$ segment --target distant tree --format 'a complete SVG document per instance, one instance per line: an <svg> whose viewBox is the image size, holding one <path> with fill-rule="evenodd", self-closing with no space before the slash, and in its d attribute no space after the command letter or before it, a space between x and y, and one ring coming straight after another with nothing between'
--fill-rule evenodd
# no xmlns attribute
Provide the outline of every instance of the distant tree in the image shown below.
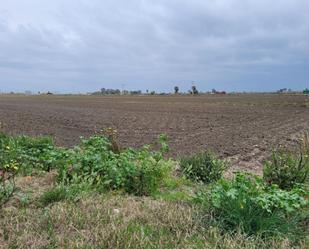
<svg viewBox="0 0 309 249"><path fill-rule="evenodd" d="M177 94L178 94L179 90L179 88L180 87L176 86L174 88L174 93Z"/></svg>
<svg viewBox="0 0 309 249"><path fill-rule="evenodd" d="M100 91L102 95L108 94L106 95L113 94L121 94L121 91L118 89L109 89L101 88L101 91Z"/></svg>
<svg viewBox="0 0 309 249"><path fill-rule="evenodd" d="M192 88L192 92L194 95L198 94L198 90L197 90L196 86L193 85Z"/></svg>
<svg viewBox="0 0 309 249"><path fill-rule="evenodd" d="M147 95L149 92L148 88L146 91Z"/></svg>
<svg viewBox="0 0 309 249"><path fill-rule="evenodd" d="M151 93L151 95L155 95L155 91L151 91L150 95Z"/></svg>
<svg viewBox="0 0 309 249"><path fill-rule="evenodd" d="M133 90L135 91L130 91L130 94L134 95L138 95L142 94L142 91L140 90Z"/></svg>

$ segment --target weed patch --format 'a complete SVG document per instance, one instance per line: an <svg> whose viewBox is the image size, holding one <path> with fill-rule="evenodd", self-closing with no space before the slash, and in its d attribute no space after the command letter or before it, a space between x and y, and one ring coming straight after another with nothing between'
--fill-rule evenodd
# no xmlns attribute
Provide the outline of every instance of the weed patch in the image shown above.
<svg viewBox="0 0 309 249"><path fill-rule="evenodd" d="M208 183L214 182L220 179L222 176L225 166L224 162L216 157L215 155L209 152L207 152L188 157L182 158L180 161L180 166L183 173L186 177L192 180L197 182Z"/></svg>
<svg viewBox="0 0 309 249"><path fill-rule="evenodd" d="M307 193L301 189L294 189L289 191L281 190L276 185L270 186L266 185L261 178L238 173L234 180L221 180L212 186L210 190L202 192L197 196L197 201L203 204L209 215L209 223L212 223L226 231L230 231L235 232L240 231L250 236L252 235L264 237L289 237L293 242L304 236L304 229L301 225L306 218L304 216L308 207L308 202L306 199Z"/></svg>
<svg viewBox="0 0 309 249"><path fill-rule="evenodd" d="M279 151L275 151L277 152L273 152L272 160L266 163L263 170L263 176L265 181L269 184L274 184L278 185L282 189L291 189L295 187L300 184L304 184L304 183L308 182L309 176L309 155L305 155L301 154L297 156L289 152Z"/></svg>
<svg viewBox="0 0 309 249"><path fill-rule="evenodd" d="M81 146L76 147L71 151L66 163L62 164L58 167L59 179L62 183L74 183L87 182L92 185L102 188L113 190L122 190L128 193L138 195L149 195L157 190L162 182L169 174L173 166L173 161L165 160L163 157L166 146L166 138L161 135L160 140L162 147L160 151L155 151L151 150L150 146L145 146L140 150L128 149L115 154L111 149L111 145L106 137L99 136L95 136L86 140L82 140Z"/></svg>

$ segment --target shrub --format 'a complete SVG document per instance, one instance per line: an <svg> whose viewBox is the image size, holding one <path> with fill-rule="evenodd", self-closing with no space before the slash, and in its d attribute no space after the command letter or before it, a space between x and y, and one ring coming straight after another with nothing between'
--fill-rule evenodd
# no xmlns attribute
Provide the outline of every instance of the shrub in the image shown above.
<svg viewBox="0 0 309 249"><path fill-rule="evenodd" d="M305 191L301 189L296 189L289 191L282 190L275 186L268 186L260 178L248 175L238 173L234 180L221 180L212 187L210 191L206 191L199 193L197 200L204 205L213 216L210 220L223 229L229 231L237 232L239 230L249 235L257 235L265 237L276 236L280 236L284 235L292 239L296 239L297 237L302 235L302 229L300 223L304 218L303 209L309 206L305 198Z"/></svg>
<svg viewBox="0 0 309 249"><path fill-rule="evenodd" d="M156 151L149 146L145 146L141 149L128 149L124 150L116 149L114 140L104 136L94 136L88 139L82 139L81 144L73 149L67 149L54 146L52 139L45 137L31 138L26 136L14 137L8 136L4 133L0 133L0 182L1 186L0 191L8 195L9 185L5 184L7 180L8 173L6 168L16 169L13 173L21 172L25 174L31 174L34 169L39 170L48 171L52 169L57 169L60 183L67 184L77 183L79 184L85 182L89 185L101 188L123 190L129 193L140 195L148 195L156 191L162 181L169 173L173 163L164 159L164 155L168 150L167 139L165 135L160 136L159 142L161 146L160 150ZM2 176L5 172L5 182Z"/></svg>
<svg viewBox="0 0 309 249"><path fill-rule="evenodd" d="M14 161L18 167L19 171L25 174L31 174L34 169L48 171L54 168L58 165L59 158L59 154L61 149L54 146L52 139L48 137L39 137L33 138L26 136L11 137L1 132L0 137L0 165L4 165Z"/></svg>
<svg viewBox="0 0 309 249"><path fill-rule="evenodd" d="M183 173L186 177L194 181L208 183L214 182L221 178L223 172L225 168L225 164L222 160L218 159L215 155L209 152L201 153L190 157L182 158L180 161L180 166Z"/></svg>
<svg viewBox="0 0 309 249"><path fill-rule="evenodd" d="M156 160L147 150L141 153L137 152L135 156L137 158L133 161L124 154L123 156L124 158L123 165L125 166L123 171L125 177L124 182L124 188L126 192L138 195L148 195L154 193L158 188L163 179L167 176L170 171L171 167L171 162L162 160Z"/></svg>
<svg viewBox="0 0 309 249"><path fill-rule="evenodd" d="M75 183L87 181L91 184L98 187L103 187L107 189L122 189L127 192L138 195L148 195L156 191L163 179L167 176L171 169L172 162L164 160L163 155L167 151L166 136L160 136L161 151L152 151L150 146L144 146L141 150L128 149L115 153L112 149L109 139L103 136L95 136L86 140L82 140L82 144L70 152L67 161L58 168L59 176L60 180L65 183Z"/></svg>
<svg viewBox="0 0 309 249"><path fill-rule="evenodd" d="M51 137L37 137L33 138L25 136L21 136L16 138L15 139L15 147L19 155L22 170L29 170L29 168L38 169L46 171L50 171L52 169L56 167L57 155L58 150L55 146Z"/></svg>
<svg viewBox="0 0 309 249"><path fill-rule="evenodd" d="M273 151L272 160L266 163L263 170L263 176L266 182L270 184L274 184L278 185L281 189L291 189L299 184L303 184L308 180L309 172L309 164L308 155L301 155L297 157L291 153L286 152L282 151L274 152Z"/></svg>

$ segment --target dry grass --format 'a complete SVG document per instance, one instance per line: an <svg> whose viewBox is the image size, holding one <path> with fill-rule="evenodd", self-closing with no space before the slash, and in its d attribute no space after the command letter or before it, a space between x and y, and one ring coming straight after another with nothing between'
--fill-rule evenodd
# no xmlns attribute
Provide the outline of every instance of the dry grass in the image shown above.
<svg viewBox="0 0 309 249"><path fill-rule="evenodd" d="M309 132L305 132L300 140L300 143L301 151L304 155L308 155L309 157Z"/></svg>
<svg viewBox="0 0 309 249"><path fill-rule="evenodd" d="M111 193L100 194L96 193L90 193L82 196L78 201L66 200L43 207L37 204L41 195L55 184L55 172L33 177L17 177L18 195L14 196L5 206L0 209L0 248L111 248L115 249L130 248L201 248L253 249L274 248L278 249L293 248L285 238L266 242L258 237L247 237L241 233L235 234L223 234L216 228L205 228L201 222L205 219L198 207L183 201L174 201L169 196L164 200L157 200L150 197L139 197L127 196ZM20 195L27 196L28 201L23 204ZM305 242L297 248L308 248Z"/></svg>
<svg viewBox="0 0 309 249"><path fill-rule="evenodd" d="M4 205L4 209L7 208L20 208L24 205L23 202L23 198L27 198L27 205L30 207L36 206L36 201L44 192L50 188L55 184L56 172L52 171L53 172L44 173L34 176L21 176L16 178L16 187L17 187L15 195Z"/></svg>
<svg viewBox="0 0 309 249"><path fill-rule="evenodd" d="M180 202L159 201L148 198L139 198L127 196L94 194L76 203L70 202L61 202L47 208L38 209L28 208L23 209L11 208L6 208L1 211L0 230L0 248L236 248L292 248L287 240L273 241L266 244L258 238L247 238L242 234L230 235L223 235L215 228L205 230L200 224L201 217L197 208ZM305 248L304 244L299 248Z"/></svg>

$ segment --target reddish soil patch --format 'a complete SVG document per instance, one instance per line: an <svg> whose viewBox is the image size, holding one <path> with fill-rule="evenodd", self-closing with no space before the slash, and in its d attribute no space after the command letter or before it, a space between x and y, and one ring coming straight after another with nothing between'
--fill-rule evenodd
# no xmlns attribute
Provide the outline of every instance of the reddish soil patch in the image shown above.
<svg viewBox="0 0 309 249"><path fill-rule="evenodd" d="M0 95L0 121L6 124L6 130L12 134L43 135L51 135L59 145L72 146L78 143L80 136L89 136L101 129L113 127L118 130L120 144L125 147L130 146L136 147L152 142L162 133L168 134L171 148L171 156L176 157L209 149L231 160L232 166L231 170L237 169L261 172L261 163L270 150L280 144L293 144L296 137L303 131L309 128L309 96L301 95L269 95L260 94L248 95L225 95L220 96L208 95L195 97L185 96L119 96L113 97L91 96L32 96Z"/></svg>

